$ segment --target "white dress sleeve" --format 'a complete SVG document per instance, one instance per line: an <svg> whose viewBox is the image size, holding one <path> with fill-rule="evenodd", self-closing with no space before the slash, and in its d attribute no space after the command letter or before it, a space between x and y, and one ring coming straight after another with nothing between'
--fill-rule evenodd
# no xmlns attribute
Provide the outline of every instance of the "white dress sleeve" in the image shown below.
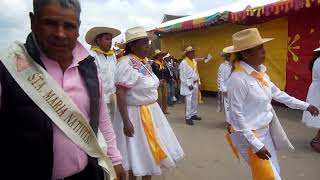
<svg viewBox="0 0 320 180"><path fill-rule="evenodd" d="M137 82L140 76L140 73L136 70L129 64L128 59L123 59L117 64L115 78L115 84L118 86L123 86L128 88L132 88Z"/></svg>
<svg viewBox="0 0 320 180"><path fill-rule="evenodd" d="M228 85L228 97L230 108L230 118L232 126L237 133L242 137L244 137L251 146L255 152L259 151L264 145L254 134L251 129L247 127L243 109L247 96L249 92L248 86L244 80L240 78L235 77L230 79L230 81Z"/></svg>
<svg viewBox="0 0 320 180"><path fill-rule="evenodd" d="M289 107L293 109L299 109L305 111L309 106L309 104L305 102L295 98L282 91L273 83L269 80L272 94L272 98L277 101L284 104ZM269 79L270 79L268 75L267 77Z"/></svg>

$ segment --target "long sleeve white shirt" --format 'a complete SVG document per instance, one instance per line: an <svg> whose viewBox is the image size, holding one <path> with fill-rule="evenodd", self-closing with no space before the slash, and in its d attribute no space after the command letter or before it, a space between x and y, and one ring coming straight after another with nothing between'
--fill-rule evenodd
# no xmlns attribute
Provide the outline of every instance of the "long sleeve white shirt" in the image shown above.
<svg viewBox="0 0 320 180"><path fill-rule="evenodd" d="M222 92L227 92L227 84L230 77L232 68L231 64L227 61L223 62L219 67L217 82L218 84L218 90Z"/></svg>
<svg viewBox="0 0 320 180"><path fill-rule="evenodd" d="M194 85L194 82L199 80L199 77L195 70L185 61L187 60L183 60L180 64L179 69L180 78L181 82L180 90L180 94L185 96L186 95L190 95L193 91L189 89L189 86Z"/></svg>
<svg viewBox="0 0 320 180"><path fill-rule="evenodd" d="M243 68L245 72L233 72L229 80L228 85L228 95L230 110L230 122L233 128L242 136L246 138L248 142L252 147L255 152L261 149L264 145L254 134L251 130L255 130L263 128L271 122L273 117L271 101L273 99L284 104L293 109L307 110L309 104L290 96L286 93L282 91L275 85L271 82L269 76L265 73L263 79L268 82L269 86L268 87L264 86L256 79L250 75L255 70L250 66L244 62L240 60L240 64ZM260 64L260 73L264 73L266 71L266 67Z"/></svg>
<svg viewBox="0 0 320 180"><path fill-rule="evenodd" d="M90 51L91 57L92 55L95 59L95 62L97 66L99 73L99 75L103 84L104 99L106 103L111 103L111 96L116 92L115 81L116 66L117 62L116 57L115 55L108 56L102 55L104 54L99 54L94 51Z"/></svg>

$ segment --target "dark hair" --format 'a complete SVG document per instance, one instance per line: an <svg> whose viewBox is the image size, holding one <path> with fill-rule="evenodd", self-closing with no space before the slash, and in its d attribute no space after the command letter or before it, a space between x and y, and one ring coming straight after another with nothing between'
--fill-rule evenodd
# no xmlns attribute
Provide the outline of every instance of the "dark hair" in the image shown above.
<svg viewBox="0 0 320 180"><path fill-rule="evenodd" d="M125 50L124 55L128 55L132 53L133 53L131 49L131 44L134 42L131 42L125 45L125 49L124 52Z"/></svg>
<svg viewBox="0 0 320 180"><path fill-rule="evenodd" d="M61 7L66 8L71 8L75 10L80 19L81 7L79 0L33 0L33 11L35 15L37 15L41 9L41 8L50 4L51 3L55 2L59 3Z"/></svg>
<svg viewBox="0 0 320 180"><path fill-rule="evenodd" d="M317 59L320 57L320 51L316 51L313 56L313 57L310 62L309 65L309 70L312 72L313 67L314 63L316 60Z"/></svg>

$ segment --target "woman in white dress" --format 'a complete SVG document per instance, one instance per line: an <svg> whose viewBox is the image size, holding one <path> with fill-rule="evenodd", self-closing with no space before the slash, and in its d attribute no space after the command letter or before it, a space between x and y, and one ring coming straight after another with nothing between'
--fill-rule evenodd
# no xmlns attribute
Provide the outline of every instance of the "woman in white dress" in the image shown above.
<svg viewBox="0 0 320 180"><path fill-rule="evenodd" d="M175 168L175 162L183 157L184 153L175 135L161 109L157 102L158 96L157 90L159 85L159 80L152 71L150 64L145 61L149 51L149 40L146 31L141 27L136 27L127 30L125 35L126 37L126 45L125 56L118 60L116 75L117 98L119 112L115 113L114 127L117 139L118 147L123 157L123 166L126 171L129 171L129 180L135 180L137 176L142 176L142 180L150 180L152 176L161 174L161 167L170 168Z"/></svg>
<svg viewBox="0 0 320 180"><path fill-rule="evenodd" d="M312 82L309 88L307 99L307 102L313 104L319 108L320 108L320 48L314 50L315 52L313 59L311 61L310 65L310 69L312 72ZM303 115L303 121L307 126L311 127L318 128L318 132L315 138L314 137L310 144L317 152L320 152L320 117L316 117L312 116L308 113L304 112Z"/></svg>
<svg viewBox="0 0 320 180"><path fill-rule="evenodd" d="M276 85L272 83L269 77L266 73L266 68L263 64L265 60L266 54L263 44L273 39L267 38L261 38L259 31L255 28L251 28L235 33L232 37L233 46L227 47L223 51L227 53L236 53L236 59L234 62L234 69L228 83L228 97L230 109L231 138L234 146L242 157L249 165L252 173L253 179L271 179L280 180L280 167L278 162L276 148L281 147L277 145L287 144L292 147L283 130L273 110L271 102L273 99L286 105L291 108L308 111L313 115L319 115L319 110L314 106L290 96L279 89Z"/></svg>

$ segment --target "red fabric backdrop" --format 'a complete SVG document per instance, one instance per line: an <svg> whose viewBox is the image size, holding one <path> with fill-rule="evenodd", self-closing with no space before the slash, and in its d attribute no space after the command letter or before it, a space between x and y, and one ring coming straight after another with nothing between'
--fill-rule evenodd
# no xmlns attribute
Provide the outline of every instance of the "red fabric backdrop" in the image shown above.
<svg viewBox="0 0 320 180"><path fill-rule="evenodd" d="M320 47L320 6L302 10L297 13L290 13L288 16L288 57L286 77L286 92L291 95L302 100L305 100L307 95L308 90L311 80L311 73L308 68L310 60L313 56L313 50L318 47Z"/></svg>

